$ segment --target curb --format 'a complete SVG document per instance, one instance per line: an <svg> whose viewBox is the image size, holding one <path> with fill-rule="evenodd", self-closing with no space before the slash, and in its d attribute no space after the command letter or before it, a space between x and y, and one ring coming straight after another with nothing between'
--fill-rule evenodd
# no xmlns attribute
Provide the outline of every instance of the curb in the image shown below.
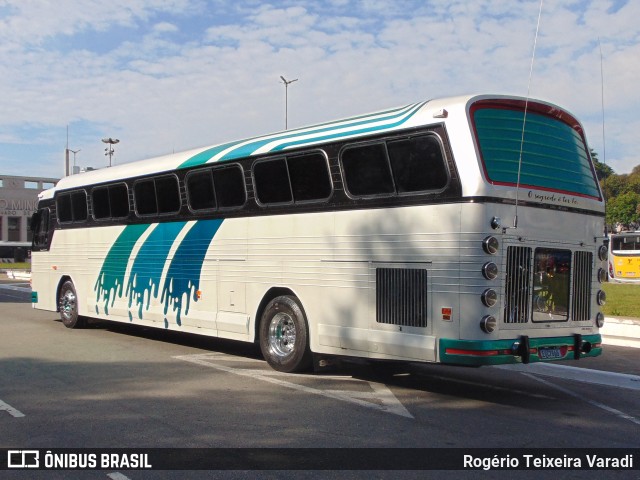
<svg viewBox="0 0 640 480"><path fill-rule="evenodd" d="M640 319L623 318L615 317L605 317L605 325L599 330L603 338L603 343L609 345L640 348Z"/></svg>

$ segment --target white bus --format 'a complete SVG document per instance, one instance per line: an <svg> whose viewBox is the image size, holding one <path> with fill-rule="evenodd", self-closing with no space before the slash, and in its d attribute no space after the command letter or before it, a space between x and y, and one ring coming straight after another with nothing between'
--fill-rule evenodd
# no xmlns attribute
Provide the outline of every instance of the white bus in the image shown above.
<svg viewBox="0 0 640 480"><path fill-rule="evenodd" d="M185 152L67 177L41 195L34 223L32 282L34 307L59 312L65 327L80 327L88 317L259 343L267 362L276 370L289 372L307 369L315 357L344 356L473 366L583 358L600 354L603 294L599 284L606 279L607 248L604 243L604 205L583 130L573 115L550 103L513 97L484 95L432 100L371 114Z"/></svg>

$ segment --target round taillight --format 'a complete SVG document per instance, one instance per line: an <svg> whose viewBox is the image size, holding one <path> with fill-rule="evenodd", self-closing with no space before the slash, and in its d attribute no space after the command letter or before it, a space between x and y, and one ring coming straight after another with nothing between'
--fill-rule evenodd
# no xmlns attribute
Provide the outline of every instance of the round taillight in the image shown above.
<svg viewBox="0 0 640 480"><path fill-rule="evenodd" d="M488 262L483 265L482 269L482 273L485 278L489 280L491 280L495 279L498 275L498 269L497 265L493 262Z"/></svg>
<svg viewBox="0 0 640 480"><path fill-rule="evenodd" d="M599 268L598 273L598 279L599 283L605 283L607 280L607 273L605 269L603 268Z"/></svg>
<svg viewBox="0 0 640 480"><path fill-rule="evenodd" d="M496 291L492 288L488 288L483 292L481 296L481 300L484 305L488 307L492 307L496 304L498 300L498 296Z"/></svg>
<svg viewBox="0 0 640 480"><path fill-rule="evenodd" d="M488 334L493 332L497 326L497 322L495 318L491 315L487 315L482 318L482 319L480 323L480 327L483 332Z"/></svg>
<svg viewBox="0 0 640 480"><path fill-rule="evenodd" d="M608 253L608 247L605 245L601 245L598 249L598 256L601 261L605 261L607 259Z"/></svg>
<svg viewBox="0 0 640 480"><path fill-rule="evenodd" d="M483 250L487 253L493 255L497 253L499 249L499 242L497 238L492 236L489 236L484 239L482 244L483 246Z"/></svg>

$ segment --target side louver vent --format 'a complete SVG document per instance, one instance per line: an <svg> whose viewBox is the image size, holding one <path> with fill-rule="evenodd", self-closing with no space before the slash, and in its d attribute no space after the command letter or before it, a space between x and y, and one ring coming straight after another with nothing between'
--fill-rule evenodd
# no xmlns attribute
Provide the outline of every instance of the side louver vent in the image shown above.
<svg viewBox="0 0 640 480"><path fill-rule="evenodd" d="M376 321L380 323L416 327L426 327L428 315L427 300L427 271L422 269L377 268L376 273Z"/></svg>

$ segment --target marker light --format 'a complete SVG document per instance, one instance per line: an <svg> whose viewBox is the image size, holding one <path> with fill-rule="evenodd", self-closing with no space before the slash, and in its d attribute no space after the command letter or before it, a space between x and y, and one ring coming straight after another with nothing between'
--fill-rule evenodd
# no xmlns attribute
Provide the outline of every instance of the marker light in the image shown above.
<svg viewBox="0 0 640 480"><path fill-rule="evenodd" d="M492 229L499 229L501 226L501 218L499 217L494 216L491 221L490 225Z"/></svg>
<svg viewBox="0 0 640 480"><path fill-rule="evenodd" d="M485 278L489 280L491 280L495 279L498 275L498 268L496 264L492 262L488 262L483 265L482 269L482 273Z"/></svg>
<svg viewBox="0 0 640 480"><path fill-rule="evenodd" d="M484 305L488 307L493 307L497 302L498 298L497 293L494 289L490 288L488 288L483 292L481 296L481 300Z"/></svg>
<svg viewBox="0 0 640 480"><path fill-rule="evenodd" d="M497 238L492 236L487 236L483 241L483 250L487 253L493 255L497 253L499 248L499 242Z"/></svg>

